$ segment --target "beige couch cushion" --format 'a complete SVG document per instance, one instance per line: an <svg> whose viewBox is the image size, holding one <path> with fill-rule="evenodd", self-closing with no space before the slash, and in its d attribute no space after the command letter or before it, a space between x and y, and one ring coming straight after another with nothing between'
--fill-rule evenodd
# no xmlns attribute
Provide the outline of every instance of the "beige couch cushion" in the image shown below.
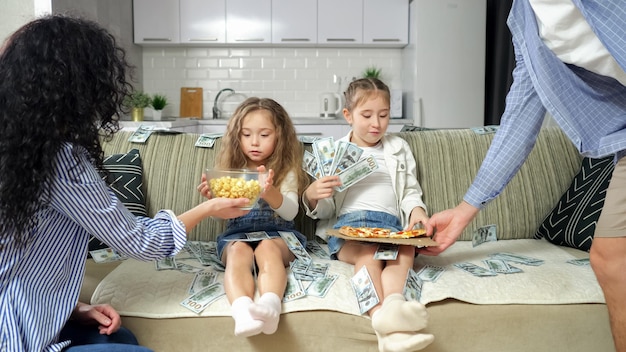
<svg viewBox="0 0 626 352"><path fill-rule="evenodd" d="M535 147L524 165L498 198L486 206L465 231L460 240L471 240L472 233L476 228L491 224L497 224L497 235L499 239L532 238L544 217L549 213L580 168L581 158L574 146L560 129L556 127L542 129ZM494 134L478 135L470 129L461 130L437 130L399 133L410 145L415 157L417 166L417 176L424 193L424 202L428 206L430 214L454 207L461 201L477 172L493 138Z"/></svg>

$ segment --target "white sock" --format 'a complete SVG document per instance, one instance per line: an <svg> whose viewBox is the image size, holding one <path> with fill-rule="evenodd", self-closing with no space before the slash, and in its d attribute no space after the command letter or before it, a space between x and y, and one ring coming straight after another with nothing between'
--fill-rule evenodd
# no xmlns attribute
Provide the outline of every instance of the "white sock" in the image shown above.
<svg viewBox="0 0 626 352"><path fill-rule="evenodd" d="M249 311L252 317L263 322L262 332L265 334L272 334L276 332L278 325L282 308L281 300L278 295L272 292L262 294L257 303L250 304Z"/></svg>
<svg viewBox="0 0 626 352"><path fill-rule="evenodd" d="M372 326L374 330L382 334L389 334L395 332L416 332L426 327L428 320L428 314L425 307L416 300L406 301L402 294L392 294L385 298L380 309L375 312L372 316Z"/></svg>
<svg viewBox="0 0 626 352"><path fill-rule="evenodd" d="M232 309L232 315L235 321L235 328L234 332L235 336L247 337L259 334L263 328L263 322L252 317L249 311L250 306L254 304L251 298L246 296L242 296L234 300L231 305Z"/></svg>
<svg viewBox="0 0 626 352"><path fill-rule="evenodd" d="M398 332L384 335L377 332L379 352L409 352L421 350L434 341L434 336L430 334L410 333Z"/></svg>

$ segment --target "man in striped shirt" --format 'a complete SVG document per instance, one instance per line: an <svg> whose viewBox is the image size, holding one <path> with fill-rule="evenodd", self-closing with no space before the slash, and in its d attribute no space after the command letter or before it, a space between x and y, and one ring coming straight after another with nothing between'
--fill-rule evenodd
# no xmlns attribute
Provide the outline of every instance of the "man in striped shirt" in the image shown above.
<svg viewBox="0 0 626 352"><path fill-rule="evenodd" d="M498 131L474 181L461 203L455 208L434 214L429 221L429 233L436 229L434 238L441 246L420 250L424 254L438 254L454 243L463 230L483 207L497 196L520 168L533 147L547 110L584 156L598 158L613 155L616 165L607 193L603 210L597 225L590 254L591 264L605 296L617 352L626 352L626 305L622 303L626 290L626 167L626 22L626 8L621 0L588 1L580 0L515 0L508 18L508 24L513 36L517 64L513 72L514 82L508 94L506 108Z"/></svg>

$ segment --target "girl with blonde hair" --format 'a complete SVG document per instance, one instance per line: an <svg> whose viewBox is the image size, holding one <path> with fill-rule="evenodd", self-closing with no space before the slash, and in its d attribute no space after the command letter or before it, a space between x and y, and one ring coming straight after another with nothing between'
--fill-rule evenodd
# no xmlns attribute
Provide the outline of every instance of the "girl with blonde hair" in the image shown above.
<svg viewBox="0 0 626 352"><path fill-rule="evenodd" d="M218 237L218 254L225 264L225 290L232 307L232 314L235 321L235 335L247 337L261 333L272 334L277 330L281 308L281 304L287 282L286 267L294 258L286 243L281 237L279 231L292 232L302 245L306 246L306 237L295 229L294 219L298 213L300 196L308 182L308 177L302 168L303 148L296 135L295 129L288 114L282 106L272 99L252 97L245 100L236 110L230 120L222 142L222 149L215 166L219 169L250 169L268 173L259 201L247 215L227 221L227 230ZM238 241L247 238L246 233L266 231L268 238L256 242ZM260 298L254 303L255 285L252 268L255 264L258 268L257 282ZM198 190L206 197L210 198L210 191L204 175Z"/></svg>

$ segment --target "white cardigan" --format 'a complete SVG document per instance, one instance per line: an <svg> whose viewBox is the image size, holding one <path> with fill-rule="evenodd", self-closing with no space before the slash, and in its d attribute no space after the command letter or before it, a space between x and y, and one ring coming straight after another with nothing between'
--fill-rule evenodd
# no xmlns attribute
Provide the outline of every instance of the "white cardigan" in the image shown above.
<svg viewBox="0 0 626 352"><path fill-rule="evenodd" d="M394 192L397 200L397 208L401 209L400 220L404 227L408 226L410 214L413 209L418 206L427 211L426 205L422 202L422 190L416 177L416 165L414 157L408 144L405 140L397 136L385 135L381 140L384 152L385 162L389 170L393 185ZM303 205L307 215L313 219L319 219L316 230L316 235L322 239L326 240L328 236L326 232L337 220L337 215L342 206L345 195L345 192L335 192L333 197L319 200L315 209L310 209L305 194L303 194ZM350 141L351 132L339 140ZM397 172L390 172L395 169Z"/></svg>

